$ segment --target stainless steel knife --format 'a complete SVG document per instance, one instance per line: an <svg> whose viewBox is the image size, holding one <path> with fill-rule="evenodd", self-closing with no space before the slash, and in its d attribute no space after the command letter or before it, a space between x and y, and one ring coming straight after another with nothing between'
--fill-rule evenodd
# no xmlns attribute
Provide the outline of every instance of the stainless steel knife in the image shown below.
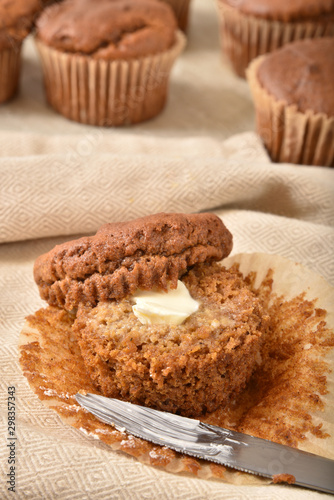
<svg viewBox="0 0 334 500"><path fill-rule="evenodd" d="M176 415L93 394L82 395L78 393L76 399L80 405L93 414L102 421L113 426L118 430L126 431L132 435L188 455L211 461L243 471L271 478L287 474L294 484L323 492L334 493L334 460L329 459L266 440L204 423L197 420Z"/></svg>

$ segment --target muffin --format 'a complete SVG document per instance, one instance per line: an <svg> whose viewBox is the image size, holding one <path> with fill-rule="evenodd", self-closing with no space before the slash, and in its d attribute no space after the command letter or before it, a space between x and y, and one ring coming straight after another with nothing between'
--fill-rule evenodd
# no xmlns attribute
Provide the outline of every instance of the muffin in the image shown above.
<svg viewBox="0 0 334 500"><path fill-rule="evenodd" d="M21 48L24 38L28 35L32 28L35 17L40 10L42 5L40 0L0 0L0 103L7 101L14 96L18 88L21 62Z"/></svg>
<svg viewBox="0 0 334 500"><path fill-rule="evenodd" d="M197 416L225 405L243 389L255 368L261 345L265 319L259 299L237 269L227 270L216 262L228 255L232 248L232 236L219 218L212 214L157 214L128 222L104 225L93 237L79 239L59 246L37 259L34 270L41 295L52 307L65 308L75 316L73 331L76 335L86 369L97 390L106 396L118 398L188 416Z"/></svg>
<svg viewBox="0 0 334 500"><path fill-rule="evenodd" d="M334 2L330 0L299 0L291 2L284 0L217 0L220 23L222 48L237 75L245 78L245 71L251 60L258 56L272 51L290 42L301 39L334 36Z"/></svg>
<svg viewBox="0 0 334 500"><path fill-rule="evenodd" d="M320 166L334 166L334 94L333 90L334 72L334 38L329 37L310 40L303 40L291 43L269 54L261 56L252 62L248 70L247 75L255 105L257 132L261 137L273 161Z"/></svg>
<svg viewBox="0 0 334 500"><path fill-rule="evenodd" d="M82 355L93 383L106 396L126 400L134 403L188 416L196 417L224 406L244 388L255 367L261 344L261 308L259 300L245 283L240 273L226 270L218 264L197 264L181 278L192 298L200 304L198 310L190 315L182 324L142 324L134 314L131 296L116 302L101 302L94 308L79 307L74 330L77 334Z"/></svg>
<svg viewBox="0 0 334 500"><path fill-rule="evenodd" d="M184 31L186 31L188 26L189 17L189 13L191 0L162 0L171 6L175 14L178 24L179 28Z"/></svg>
<svg viewBox="0 0 334 500"><path fill-rule="evenodd" d="M56 111L69 119L86 124L102 126L111 126L137 123L152 118L161 112L166 103L169 83L169 76L173 63L184 47L185 41L184 35L178 31L175 16L171 8L162 2L152 0L99 0L98 4L93 0L64 0L45 9L37 22L36 41L42 62L47 100Z"/></svg>

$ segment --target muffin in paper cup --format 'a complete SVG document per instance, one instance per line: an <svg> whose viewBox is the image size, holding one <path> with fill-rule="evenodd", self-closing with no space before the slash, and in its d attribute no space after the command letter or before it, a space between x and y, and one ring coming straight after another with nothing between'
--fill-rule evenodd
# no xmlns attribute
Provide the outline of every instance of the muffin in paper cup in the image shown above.
<svg viewBox="0 0 334 500"><path fill-rule="evenodd" d="M263 345L262 354L252 382L229 407L220 408L200 421L239 431L293 447L334 460L334 308L334 288L319 275L299 264L276 255L259 253L248 254L244 253L231 256L221 262L228 269L236 266L261 298L269 314L272 327ZM118 450L149 466L161 468L171 473L190 473L203 480L211 478L234 485L260 485L268 487L268 497L274 480L238 471L213 463L196 459L134 437L127 433L118 431L97 419L78 405L74 395L78 392L99 394L87 373L80 351L72 331L74 318L62 309L50 306L29 316L20 334L20 362L22 370L36 396L51 410L59 414L63 422L78 429L91 438L91 445L95 447L96 439L108 446L111 454ZM280 472L280 463L277 459L270 470L273 475ZM282 496L286 490L286 486L280 485ZM70 440L65 445L74 446Z"/></svg>
<svg viewBox="0 0 334 500"><path fill-rule="evenodd" d="M105 396L118 398L172 412L179 412L186 416L196 416L216 409L242 390L254 369L261 344L266 317L262 315L261 303L239 273L225 271L217 262L232 251L233 237L219 217L210 213L192 214L160 213L129 221L107 224L101 227L95 236L78 240L41 256L35 261L34 276L41 292L48 302L68 309L76 314L76 322L73 328L86 364L86 368L96 386ZM51 275L46 271L62 258L66 276L58 276L51 286L44 285ZM84 269L84 280L79 269Z"/></svg>
<svg viewBox="0 0 334 500"><path fill-rule="evenodd" d="M284 0L280 2L273 2L269 0L251 2L250 0L217 0L220 29L221 45L223 53L229 61L233 69L237 75L244 78L246 69L251 61L258 56L272 51L290 42L301 39L334 36L334 5L324 0L307 0L302 4L298 2L292 5Z"/></svg>
<svg viewBox="0 0 334 500"><path fill-rule="evenodd" d="M169 4L172 8L176 16L179 28L183 31L186 31L188 26L189 17L189 13L191 0L161 0Z"/></svg>
<svg viewBox="0 0 334 500"><path fill-rule="evenodd" d="M37 22L36 42L42 63L47 101L58 112L69 119L85 124L101 126L115 126L133 124L153 118L163 110L167 99L170 73L174 62L185 46L186 39L182 32L177 30L176 19L170 7L154 0L146 0L139 2L132 0L101 1L97 10L93 0L84 0L85 4L78 0L67 0L59 4L53 5L47 9ZM153 17L151 33L148 28L145 35L145 24L150 22ZM94 30L94 23L105 28ZM165 31L159 30L165 22ZM78 12L84 12L87 14L78 16ZM74 21L79 18L82 25ZM135 36L140 37L137 45ZM134 20L129 16L133 13ZM118 15L121 19L118 24ZM93 34L86 36L87 32Z"/></svg>
<svg viewBox="0 0 334 500"><path fill-rule="evenodd" d="M169 76L174 62L185 46L185 37L178 31L175 45L169 50L163 53L134 60L123 60L110 61L92 60L89 56L85 56L62 53L47 46L37 39L36 43L42 62L47 100L54 109L67 118L85 124L101 126L114 126L138 123L154 117L160 113L165 106L168 94Z"/></svg>
<svg viewBox="0 0 334 500"><path fill-rule="evenodd" d="M21 63L21 54L22 42L32 29L35 17L42 8L40 0L26 0L26 2L21 2L17 0L10 0L6 2L0 2L0 103L7 101L15 95L18 89Z"/></svg>
<svg viewBox="0 0 334 500"><path fill-rule="evenodd" d="M305 40L292 43L270 54L260 56L253 61L247 70L247 76L254 103L256 114L256 128L271 158L275 162L334 167L334 97L331 89L334 75L334 38L322 38L315 40Z"/></svg>

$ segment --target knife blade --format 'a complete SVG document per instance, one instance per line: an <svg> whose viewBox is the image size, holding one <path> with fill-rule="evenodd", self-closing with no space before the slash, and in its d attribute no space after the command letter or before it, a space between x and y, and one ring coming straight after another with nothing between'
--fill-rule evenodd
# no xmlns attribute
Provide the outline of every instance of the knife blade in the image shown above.
<svg viewBox="0 0 334 500"><path fill-rule="evenodd" d="M134 436L188 455L211 461L242 471L278 480L288 478L288 482L293 484L328 493L334 493L334 460L319 456L260 438L208 424L189 418L177 415L90 393L85 395L78 393L75 397L79 404L102 421L113 426L120 431L126 431Z"/></svg>

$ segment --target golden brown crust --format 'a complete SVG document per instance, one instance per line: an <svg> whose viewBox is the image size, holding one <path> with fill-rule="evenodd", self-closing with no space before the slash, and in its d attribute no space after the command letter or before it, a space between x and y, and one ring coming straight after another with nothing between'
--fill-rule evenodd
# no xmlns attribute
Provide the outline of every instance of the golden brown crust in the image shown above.
<svg viewBox="0 0 334 500"><path fill-rule="evenodd" d="M170 6L155 0L104 0L65 0L59 4L55 4L46 9L37 22L37 35L45 44L63 52L88 55L94 58L103 59L125 59L141 57L162 52L168 49L174 44L177 25L175 16Z"/></svg>
<svg viewBox="0 0 334 500"><path fill-rule="evenodd" d="M106 224L99 229L95 236L86 237L57 246L48 253L41 256L35 261L34 276L42 298L48 301L50 305L55 305L71 310L77 307L82 302L89 305L93 305L100 301L115 299L119 300L140 288L146 290L155 287L166 289L169 282L171 287L176 287L177 280L194 264L222 259L231 253L232 246L232 235L217 216L213 214L167 214L161 213L126 222Z"/></svg>
<svg viewBox="0 0 334 500"><path fill-rule="evenodd" d="M94 308L79 307L74 330L78 336L81 353L93 383L106 397L114 397L172 412L178 412L186 416L198 416L224 406L244 388L256 365L262 341L262 330L267 322L259 301L247 285L237 270L228 271L217 263L197 265L182 278L192 296L200 303L199 309L178 326L165 324L151 325L142 325L132 311L131 300L100 303Z"/></svg>

